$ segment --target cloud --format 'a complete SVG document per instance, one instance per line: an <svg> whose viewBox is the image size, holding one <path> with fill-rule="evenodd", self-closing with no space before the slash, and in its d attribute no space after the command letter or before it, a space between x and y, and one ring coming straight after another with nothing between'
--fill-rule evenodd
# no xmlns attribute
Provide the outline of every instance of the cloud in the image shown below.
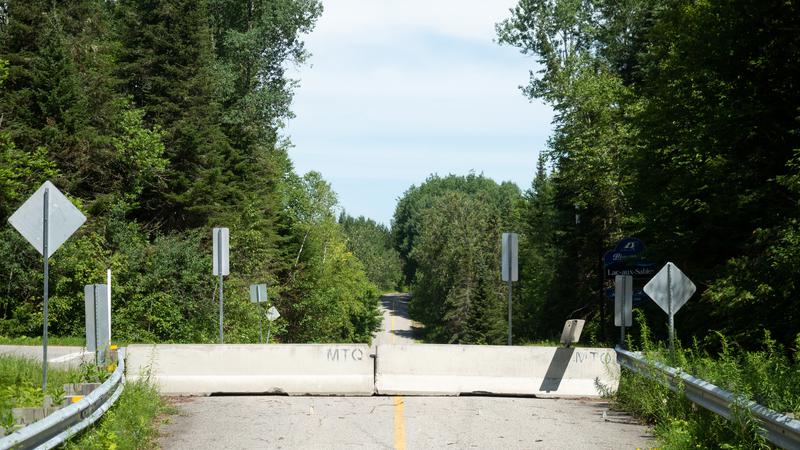
<svg viewBox="0 0 800 450"><path fill-rule="evenodd" d="M397 34L412 33L418 30L425 30L464 39L479 40L492 39L494 35L494 24L510 15L508 11L517 1L502 0L331 0L323 2L324 14L315 32L318 38L352 40L382 40Z"/></svg>
<svg viewBox="0 0 800 450"><path fill-rule="evenodd" d="M494 24L507 16L515 1L453 1L335 0L324 2L325 10L314 33L307 40L307 48L313 53L310 66L298 67L292 75L300 81L292 108L298 117L290 121L286 130L295 146L290 153L298 171L318 170L331 182L346 210L368 215L387 224L397 196L412 184L419 184L430 174L481 172L499 181L510 180L525 188L530 184L539 151L543 150L551 129L552 109L538 102L529 102L518 89L528 83L528 71L535 68L533 59L511 48L494 44Z"/></svg>

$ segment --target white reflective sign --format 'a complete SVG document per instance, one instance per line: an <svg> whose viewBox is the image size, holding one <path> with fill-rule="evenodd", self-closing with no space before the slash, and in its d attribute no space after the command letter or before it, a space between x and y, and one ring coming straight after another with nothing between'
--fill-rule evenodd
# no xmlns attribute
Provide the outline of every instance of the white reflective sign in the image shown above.
<svg viewBox="0 0 800 450"><path fill-rule="evenodd" d="M644 292L649 296L668 314L675 314L690 298L696 292L696 287L692 281L676 266L673 263L669 262L644 286Z"/></svg>
<svg viewBox="0 0 800 450"><path fill-rule="evenodd" d="M633 277L630 275L616 275L615 280L615 326L623 326L627 327L632 326L632 308L633 286Z"/></svg>
<svg viewBox="0 0 800 450"><path fill-rule="evenodd" d="M43 253L44 205L45 188L48 192L48 254L43 256L48 258L85 222L86 218L50 181L46 181L43 185L16 210L8 220L11 225L41 254Z"/></svg>
<svg viewBox="0 0 800 450"><path fill-rule="evenodd" d="M221 275L229 275L229 228L213 228L212 232L213 238L213 260L212 265L213 275L218 276L220 275L219 265L221 260L222 273Z"/></svg>
<svg viewBox="0 0 800 450"><path fill-rule="evenodd" d="M268 301L267 288L266 284L254 284L250 286L250 298L251 302L255 303L266 302Z"/></svg>
<svg viewBox="0 0 800 450"><path fill-rule="evenodd" d="M518 233L503 233L502 238L502 254L501 263L502 281L509 281L509 275L511 281L518 281Z"/></svg>
<svg viewBox="0 0 800 450"><path fill-rule="evenodd" d="M268 309L267 313L267 317L270 322L271 322L277 319L280 315L277 309L273 306L272 306Z"/></svg>

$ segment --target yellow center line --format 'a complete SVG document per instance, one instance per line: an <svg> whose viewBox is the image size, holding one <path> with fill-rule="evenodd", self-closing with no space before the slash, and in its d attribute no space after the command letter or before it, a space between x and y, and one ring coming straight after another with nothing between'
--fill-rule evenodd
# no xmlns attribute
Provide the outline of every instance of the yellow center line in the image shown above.
<svg viewBox="0 0 800 450"><path fill-rule="evenodd" d="M406 437L404 415L404 400L402 396L394 396L394 448L397 450L406 450Z"/></svg>

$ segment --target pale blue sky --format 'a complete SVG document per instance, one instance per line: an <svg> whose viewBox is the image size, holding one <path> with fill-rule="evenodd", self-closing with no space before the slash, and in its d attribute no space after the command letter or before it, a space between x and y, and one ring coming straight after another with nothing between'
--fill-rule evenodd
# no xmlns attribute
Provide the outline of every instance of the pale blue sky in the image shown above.
<svg viewBox="0 0 800 450"><path fill-rule="evenodd" d="M295 69L291 76L299 80L293 106L296 116L284 131L295 145L289 152L298 173L318 170L338 194L340 206L353 216L365 215L389 226L397 199L413 184L420 185L431 173L450 174L482 173L498 181L510 180L527 190L534 174L539 151L544 149L551 129L552 109L538 102L530 103L518 89L528 81L528 71L534 68L533 58L522 55L516 49L495 44L494 24L508 16L515 0L322 0L325 10L314 32L306 38L307 48L313 55L308 64Z"/></svg>

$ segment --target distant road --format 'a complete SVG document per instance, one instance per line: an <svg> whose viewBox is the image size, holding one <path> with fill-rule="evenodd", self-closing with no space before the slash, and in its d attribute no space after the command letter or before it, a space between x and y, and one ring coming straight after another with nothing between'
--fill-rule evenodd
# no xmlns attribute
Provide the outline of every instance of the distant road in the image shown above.
<svg viewBox="0 0 800 450"><path fill-rule="evenodd" d="M84 361L94 361L94 354L90 352L86 352L84 347L68 346L52 346L48 345L48 362L52 364L64 364L70 366L77 366ZM42 361L43 349L41 345L0 345L0 354L9 354L35 360Z"/></svg>
<svg viewBox="0 0 800 450"><path fill-rule="evenodd" d="M408 294L395 293L382 296L380 300L381 305L380 308L383 314L383 321L381 331L377 332L373 341L373 347L382 344L408 344L415 343L415 330L413 322L409 317L408 308L408 304L410 297Z"/></svg>

